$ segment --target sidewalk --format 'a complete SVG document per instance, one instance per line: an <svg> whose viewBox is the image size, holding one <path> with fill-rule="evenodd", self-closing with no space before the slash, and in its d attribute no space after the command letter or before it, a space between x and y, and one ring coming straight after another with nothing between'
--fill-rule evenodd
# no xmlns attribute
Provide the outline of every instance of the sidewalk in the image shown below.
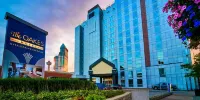
<svg viewBox="0 0 200 100"><path fill-rule="evenodd" d="M194 92L192 91L176 91L172 93L174 94L163 99L160 100L193 100Z"/></svg>

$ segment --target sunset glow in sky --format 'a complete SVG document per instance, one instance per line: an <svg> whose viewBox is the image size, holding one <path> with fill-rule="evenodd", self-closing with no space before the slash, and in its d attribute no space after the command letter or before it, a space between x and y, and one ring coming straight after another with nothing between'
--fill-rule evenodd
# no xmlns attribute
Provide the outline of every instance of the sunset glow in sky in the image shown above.
<svg viewBox="0 0 200 100"><path fill-rule="evenodd" d="M0 65L2 65L2 58L5 38L6 28L6 22L8 22L4 19L6 11L7 12L9 12L47 31L48 31L47 41L46 48L46 61L48 61L49 60L53 62L53 57L57 55L58 55L61 44L63 43L65 44L69 51L69 71L74 71L74 39L75 27L80 24L85 20L86 20L88 10L97 4L99 4L103 10L104 9L115 1L113 0L30 0L1 0L0 5Z"/></svg>

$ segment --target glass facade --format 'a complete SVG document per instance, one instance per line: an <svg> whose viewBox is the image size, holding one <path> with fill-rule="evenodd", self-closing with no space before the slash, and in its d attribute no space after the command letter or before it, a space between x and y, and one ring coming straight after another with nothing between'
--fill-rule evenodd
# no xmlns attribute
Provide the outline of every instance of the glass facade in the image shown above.
<svg viewBox="0 0 200 100"><path fill-rule="evenodd" d="M176 85L182 89L186 89L185 83L181 83L187 80L191 80L191 87L194 87L194 78L187 79L183 77L186 72L179 66L184 63L182 62L189 63L190 60L185 55L190 55L189 51L188 51L177 37L175 37L173 31L169 26L167 22L167 16L162 12L162 8L166 1L167 0L115 0L115 3L103 10L98 6L94 7L88 11L88 16L90 16L85 22L76 28L75 35L75 74L80 75L81 68L84 70L82 75L88 76L88 67L98 58L102 57L106 59L115 64L118 71L118 83L125 87L150 87L154 84L158 84L160 82L169 82ZM150 57L150 66L146 67L145 58L144 41L143 24L141 10L142 1L144 1L146 13L147 22L147 26ZM84 39L79 38L79 36L84 33ZM180 78L181 78L182 82L173 82ZM91 23L95 23L94 27L88 27L88 25L91 26ZM80 32L80 27L84 28L84 32ZM84 56L79 56L82 52ZM79 49L84 48L84 51ZM84 64L79 63L83 61ZM90 15L90 14L94 12L94 14ZM92 36L91 34L97 34ZM178 70L180 71L175 71L175 69ZM82 60L79 58L83 58ZM81 67L79 66L84 65Z"/></svg>
<svg viewBox="0 0 200 100"><path fill-rule="evenodd" d="M181 65L190 63L190 53L188 49L183 45L181 40L176 37L172 29L168 24L166 20L168 15L163 13L162 10L164 4L169 0L145 0L146 2L147 21L148 31L149 42L150 52L150 56L151 66L146 68L147 72L147 82L149 89L151 86L160 82L165 82L170 83L177 86L179 89L184 90L190 90L195 89L195 82L194 78L188 78L184 77L186 73L189 73L187 71L181 68Z"/></svg>

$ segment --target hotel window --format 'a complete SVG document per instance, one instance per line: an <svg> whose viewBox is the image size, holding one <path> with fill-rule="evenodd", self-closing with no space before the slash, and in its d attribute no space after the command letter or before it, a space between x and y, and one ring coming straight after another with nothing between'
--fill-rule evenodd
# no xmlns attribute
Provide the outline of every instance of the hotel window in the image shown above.
<svg viewBox="0 0 200 100"><path fill-rule="evenodd" d="M138 19L134 19L133 22L134 27L136 25L138 25Z"/></svg>
<svg viewBox="0 0 200 100"><path fill-rule="evenodd" d="M126 41L126 45L131 45L131 38L127 38Z"/></svg>
<svg viewBox="0 0 200 100"><path fill-rule="evenodd" d="M127 30L126 33L126 37L131 37L130 32L130 30ZM126 29L130 29L128 28L130 27L126 28Z"/></svg>
<svg viewBox="0 0 200 100"><path fill-rule="evenodd" d="M133 78L133 71L129 71L129 75L128 76L129 78Z"/></svg>
<svg viewBox="0 0 200 100"><path fill-rule="evenodd" d="M131 53L131 46L127 46L126 49L127 47L127 53Z"/></svg>
<svg viewBox="0 0 200 100"><path fill-rule="evenodd" d="M130 60L132 63L132 53L128 53L127 56L128 62Z"/></svg>
<svg viewBox="0 0 200 100"><path fill-rule="evenodd" d="M89 14L89 19L93 17L94 16L94 12L93 12Z"/></svg>
<svg viewBox="0 0 200 100"><path fill-rule="evenodd" d="M124 56L122 54L120 57L120 62L124 62Z"/></svg>
<svg viewBox="0 0 200 100"><path fill-rule="evenodd" d="M125 80L121 80L121 86L124 87L125 87Z"/></svg>
<svg viewBox="0 0 200 100"><path fill-rule="evenodd" d="M119 50L119 54L124 54L123 49L124 48L120 48Z"/></svg>
<svg viewBox="0 0 200 100"><path fill-rule="evenodd" d="M166 75L165 76L165 72L164 68L159 68L159 73L160 77L165 77Z"/></svg>
<svg viewBox="0 0 200 100"><path fill-rule="evenodd" d="M139 42L139 35L134 35L134 40L135 42Z"/></svg>
<svg viewBox="0 0 200 100"><path fill-rule="evenodd" d="M135 45L135 51L140 51L140 44L138 43L136 44Z"/></svg>
<svg viewBox="0 0 200 100"><path fill-rule="evenodd" d="M161 50L162 48L162 43L158 42L157 44L156 42L156 48L157 50Z"/></svg>
<svg viewBox="0 0 200 100"><path fill-rule="evenodd" d="M139 30L138 27L134 27L134 34L139 34Z"/></svg>
<svg viewBox="0 0 200 100"><path fill-rule="evenodd" d="M125 78L125 76L124 71L121 71L121 80L124 80Z"/></svg>
<svg viewBox="0 0 200 100"><path fill-rule="evenodd" d="M140 78L142 77L142 73L137 73L137 77Z"/></svg>
<svg viewBox="0 0 200 100"><path fill-rule="evenodd" d="M141 56L140 51L136 51L138 52L135 52L135 58L140 58Z"/></svg>
<svg viewBox="0 0 200 100"><path fill-rule="evenodd" d="M137 83L138 87L142 87L143 85L143 80L141 79L137 79Z"/></svg>
<svg viewBox="0 0 200 100"><path fill-rule="evenodd" d="M137 12L134 8L133 15L133 17L135 18L139 17L137 16Z"/></svg>
<svg viewBox="0 0 200 100"><path fill-rule="evenodd" d="M125 18L125 22L129 23L129 15L126 15Z"/></svg>
<svg viewBox="0 0 200 100"><path fill-rule="evenodd" d="M136 72L141 72L142 74L142 68L136 68Z"/></svg>
<svg viewBox="0 0 200 100"><path fill-rule="evenodd" d="M133 87L133 79L129 79L129 87Z"/></svg>

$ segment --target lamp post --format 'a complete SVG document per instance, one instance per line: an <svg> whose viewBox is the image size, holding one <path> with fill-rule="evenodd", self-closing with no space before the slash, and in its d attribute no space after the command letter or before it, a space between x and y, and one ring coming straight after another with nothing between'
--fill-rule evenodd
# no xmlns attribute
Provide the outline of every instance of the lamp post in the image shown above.
<svg viewBox="0 0 200 100"><path fill-rule="evenodd" d="M48 65L48 71L50 71L50 65L53 64L49 61L45 63Z"/></svg>

